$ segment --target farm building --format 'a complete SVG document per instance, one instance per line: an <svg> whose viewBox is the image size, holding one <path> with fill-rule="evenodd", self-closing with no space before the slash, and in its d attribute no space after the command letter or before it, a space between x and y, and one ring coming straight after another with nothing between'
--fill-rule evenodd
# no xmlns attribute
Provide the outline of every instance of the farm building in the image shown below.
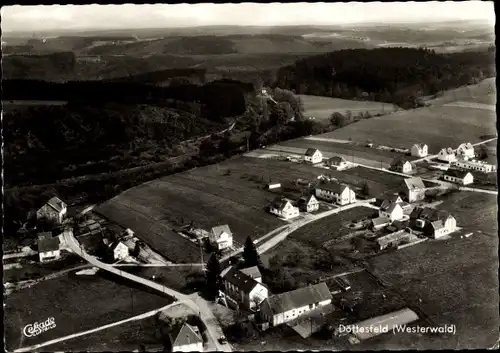
<svg viewBox="0 0 500 353"><path fill-rule="evenodd" d="M231 248L233 244L233 236L231 231L228 225L221 225L212 228L209 237L209 241L211 245L215 247L219 250L222 250L227 248Z"/></svg>
<svg viewBox="0 0 500 353"><path fill-rule="evenodd" d="M386 203L381 206L379 210L379 217L384 217L389 218L391 222L403 219L403 215L404 215L403 209L399 203L394 202L388 204Z"/></svg>
<svg viewBox="0 0 500 353"><path fill-rule="evenodd" d="M37 210L36 214L38 219L45 219L58 224L62 224L65 217L67 213L67 206L62 200L57 197L52 197L47 203Z"/></svg>
<svg viewBox="0 0 500 353"><path fill-rule="evenodd" d="M431 208L426 208L416 207L410 215L410 222L409 224L411 228L423 231L425 235L434 238L449 234L457 230L456 219L446 211L438 210ZM441 223L435 223L439 221Z"/></svg>
<svg viewBox="0 0 500 353"><path fill-rule="evenodd" d="M471 143L467 142L468 143L463 143L458 146L456 153L457 157L461 159L466 160L472 159L475 157L475 153L474 148Z"/></svg>
<svg viewBox="0 0 500 353"><path fill-rule="evenodd" d="M200 332L198 327L190 325L186 323L179 329L175 330L170 333L170 340L172 343L172 352L203 352L203 340Z"/></svg>
<svg viewBox="0 0 500 353"><path fill-rule="evenodd" d="M277 326L294 320L314 309L330 304L332 299L331 293L325 282L297 289L289 292L273 295L265 299L260 305L261 318L268 322L273 326Z"/></svg>
<svg viewBox="0 0 500 353"><path fill-rule="evenodd" d="M482 161L471 160L469 161L465 160L461 160L454 163L454 166L464 169L477 171L485 173L489 173L495 171L496 171L496 166Z"/></svg>
<svg viewBox="0 0 500 353"><path fill-rule="evenodd" d="M395 232L381 237L376 239L376 241L379 247L379 250L383 250L389 248L395 247L401 244L402 242L410 240L411 236L412 235L404 230L401 231Z"/></svg>
<svg viewBox="0 0 500 353"><path fill-rule="evenodd" d="M310 148L308 148L305 153L304 158L305 162L309 163L314 164L320 163L322 160L323 159L322 154L318 149Z"/></svg>
<svg viewBox="0 0 500 353"><path fill-rule="evenodd" d="M340 205L344 205L352 203L356 201L355 193L347 185L332 181L320 181L315 188L315 194L318 199L335 202Z"/></svg>
<svg viewBox="0 0 500 353"><path fill-rule="evenodd" d="M243 268L245 269L240 269L241 272L249 276L255 280L260 283L262 283L262 275L258 267L259 266L251 266L253 267Z"/></svg>
<svg viewBox="0 0 500 353"><path fill-rule="evenodd" d="M426 157L428 154L428 146L425 144L422 143L418 144L414 144L411 149L411 154L412 156L421 157Z"/></svg>
<svg viewBox="0 0 500 353"><path fill-rule="evenodd" d="M405 187L404 191L407 197L409 202L422 201L425 197L425 191L426 189L424 184L421 178L419 177L414 177L410 178L404 179Z"/></svg>
<svg viewBox="0 0 500 353"><path fill-rule="evenodd" d="M378 230L383 228L391 224L391 222L390 218L386 217L378 217L371 220L370 227L372 230Z"/></svg>
<svg viewBox="0 0 500 353"><path fill-rule="evenodd" d="M39 261L43 263L51 261L56 260L60 258L60 241L58 237L51 237L47 236L38 240Z"/></svg>
<svg viewBox="0 0 500 353"><path fill-rule="evenodd" d="M450 169L445 172L443 177L445 181L449 181L455 183L463 185L467 185L473 183L473 175L469 172L460 170Z"/></svg>
<svg viewBox="0 0 500 353"><path fill-rule="evenodd" d="M227 300L228 298L239 305L240 304L244 306L245 308L253 310L264 300L268 297L268 290L266 286L249 275L239 270L232 266L227 267L221 274L223 290L221 294Z"/></svg>
<svg viewBox="0 0 500 353"><path fill-rule="evenodd" d="M277 189L281 188L281 183L271 182L267 184L266 185L266 189L270 190Z"/></svg>
<svg viewBox="0 0 500 353"><path fill-rule="evenodd" d="M110 248L113 253L113 259L116 260L122 260L129 256L129 249L124 243L120 242L114 242L110 247Z"/></svg>
<svg viewBox="0 0 500 353"><path fill-rule="evenodd" d="M386 229L387 231L392 233L403 230L407 228L407 222L399 221L393 221Z"/></svg>
<svg viewBox="0 0 500 353"><path fill-rule="evenodd" d="M314 195L311 195L302 197L298 200L298 204L300 209L305 212L310 212L317 211L319 208L319 203L317 199L316 199Z"/></svg>
<svg viewBox="0 0 500 353"><path fill-rule="evenodd" d="M342 157L338 156L334 156L327 160L326 165L331 168L338 170L343 170L347 168L348 166L348 162Z"/></svg>
<svg viewBox="0 0 500 353"><path fill-rule="evenodd" d="M411 173L412 170L412 166L410 162L403 158L395 158L391 164L390 168L391 170L403 173Z"/></svg>
<svg viewBox="0 0 500 353"><path fill-rule="evenodd" d="M287 219L293 218L299 216L299 209L292 204L291 200L284 198L280 197L275 199L272 203L269 208L269 212L277 216L282 218Z"/></svg>
<svg viewBox="0 0 500 353"><path fill-rule="evenodd" d="M443 162L450 163L454 162L457 160L455 152L450 148L446 148L448 149L441 149L437 157L438 160Z"/></svg>
<svg viewBox="0 0 500 353"><path fill-rule="evenodd" d="M350 325L351 330L358 340L365 340L379 335L385 333L392 332L395 328L404 326L419 319L418 315L413 311L407 308L401 310L366 320Z"/></svg>

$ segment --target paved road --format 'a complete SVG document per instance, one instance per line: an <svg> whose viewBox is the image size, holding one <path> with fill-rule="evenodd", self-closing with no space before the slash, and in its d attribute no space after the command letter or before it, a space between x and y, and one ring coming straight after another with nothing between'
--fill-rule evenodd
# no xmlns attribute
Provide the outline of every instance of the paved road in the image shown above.
<svg viewBox="0 0 500 353"><path fill-rule="evenodd" d="M96 332L132 321L141 320L154 315L157 313L176 305L178 305L182 302L175 302L160 308L138 315L130 318L105 325L89 330L73 334L48 341L35 345L15 350L14 352L28 352L50 345L78 337Z"/></svg>
<svg viewBox="0 0 500 353"><path fill-rule="evenodd" d="M486 193L496 195L498 195L498 191L494 190L489 190L476 188L464 187L459 187L459 190L464 191L478 192L482 193Z"/></svg>
<svg viewBox="0 0 500 353"><path fill-rule="evenodd" d="M205 267L206 264L196 263L181 263L159 264L153 264L147 263L149 264L139 263L121 263L117 264L110 264L111 266L116 267L128 267L132 266L141 267Z"/></svg>
<svg viewBox="0 0 500 353"><path fill-rule="evenodd" d="M69 247L70 249L93 265L107 271L154 289L171 296L187 305L196 312L199 312L202 320L205 324L210 338L217 351L233 352L230 344L220 345L217 340L222 330L218 325L217 320L213 320L213 315L210 315L204 307L199 307L192 299L192 297L188 296L160 284L132 274L120 270L109 264L106 264L100 261L95 257L86 253L74 237L72 231L65 231L62 236L65 242ZM196 301L203 302L203 298L200 298Z"/></svg>

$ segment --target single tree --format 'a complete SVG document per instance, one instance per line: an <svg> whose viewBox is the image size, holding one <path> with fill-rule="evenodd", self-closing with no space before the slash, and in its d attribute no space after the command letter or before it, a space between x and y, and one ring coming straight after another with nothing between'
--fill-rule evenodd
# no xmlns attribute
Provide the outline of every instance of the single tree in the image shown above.
<svg viewBox="0 0 500 353"><path fill-rule="evenodd" d="M206 293L209 299L214 300L218 294L220 286L220 277L221 271L220 264L215 254L212 254L209 259L206 266Z"/></svg>
<svg viewBox="0 0 500 353"><path fill-rule="evenodd" d="M246 239L243 252L243 256L245 267L257 266L261 266L262 263L260 257L254 244L250 236Z"/></svg>
<svg viewBox="0 0 500 353"><path fill-rule="evenodd" d="M338 127L342 127L348 124L348 120L347 117L338 112L334 112L330 117L330 119L329 120L331 125Z"/></svg>

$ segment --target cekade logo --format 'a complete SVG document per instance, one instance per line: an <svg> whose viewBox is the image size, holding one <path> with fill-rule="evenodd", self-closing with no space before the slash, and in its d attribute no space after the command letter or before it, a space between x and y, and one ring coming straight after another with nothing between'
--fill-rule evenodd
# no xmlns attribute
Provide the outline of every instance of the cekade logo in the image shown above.
<svg viewBox="0 0 500 353"><path fill-rule="evenodd" d="M29 324L24 327L23 332L26 337L33 337L51 329L55 328L56 326L54 317L50 317L45 321L40 323L38 322L32 323L34 324Z"/></svg>

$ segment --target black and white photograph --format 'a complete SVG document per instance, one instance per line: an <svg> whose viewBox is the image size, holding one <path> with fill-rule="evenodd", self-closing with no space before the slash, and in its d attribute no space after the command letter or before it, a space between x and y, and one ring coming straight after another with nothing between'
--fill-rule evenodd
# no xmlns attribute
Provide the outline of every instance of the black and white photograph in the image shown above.
<svg viewBox="0 0 500 353"><path fill-rule="evenodd" d="M497 153L495 6L493 1L410 2L184 3L48 5L10 5L1 7L3 246L3 304L4 350L8 352L130 352L344 351L500 349Z"/></svg>

